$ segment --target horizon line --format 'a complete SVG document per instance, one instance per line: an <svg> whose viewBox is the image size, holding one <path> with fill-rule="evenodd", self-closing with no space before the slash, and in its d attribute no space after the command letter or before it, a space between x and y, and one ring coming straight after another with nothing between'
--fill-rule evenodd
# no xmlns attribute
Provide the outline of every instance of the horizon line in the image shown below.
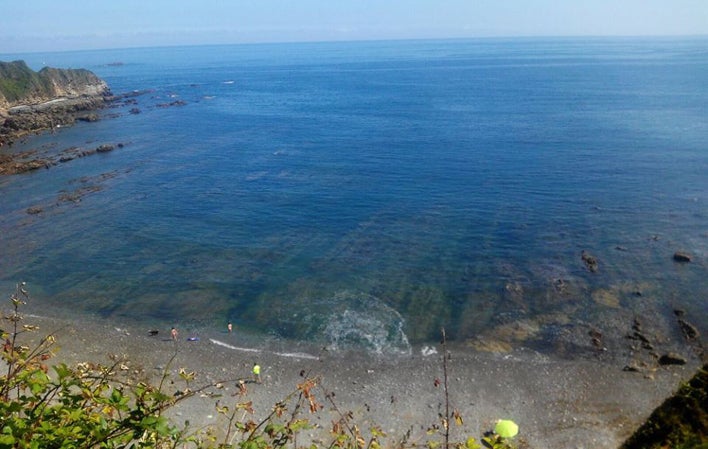
<svg viewBox="0 0 708 449"><path fill-rule="evenodd" d="M270 45L332 44L355 43L426 41L505 40L539 40L588 39L592 40L601 39L695 39L708 38L708 33L704 34L650 34L604 35L600 34L574 35L489 35L481 36L398 38L344 39L317 40L269 41L269 40L249 42L215 43L186 43L106 47L53 50L39 50L4 52L0 54L5 55L13 55L51 53L107 51L194 47L247 46Z"/></svg>

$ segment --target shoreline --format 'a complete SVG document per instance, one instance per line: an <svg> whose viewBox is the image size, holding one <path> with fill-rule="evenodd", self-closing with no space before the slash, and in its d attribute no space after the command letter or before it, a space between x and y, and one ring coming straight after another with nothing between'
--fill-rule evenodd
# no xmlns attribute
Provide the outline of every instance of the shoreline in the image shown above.
<svg viewBox="0 0 708 449"><path fill-rule="evenodd" d="M76 363L87 361L108 364L108 354L125 355L135 368L154 380L167 368L176 377L180 368L198 374L194 385L224 383L220 405L247 400L253 401L254 419L265 416L303 380L301 373L320 378L320 387L335 394L338 409L352 412L354 421L364 432L374 425L380 425L390 443L397 441L410 431L411 441L426 438L426 428L438 423L438 414L444 411L444 391L434 383L443 378L442 347L424 352L422 347L415 347L409 356L384 356L350 352L303 352L301 347L290 347L288 342L266 342L255 344L238 331L200 336L199 341L186 341L187 335L181 334L176 342L170 341L168 329L160 329L160 334L152 336L138 324L110 321L97 318L50 318L45 308L39 316L31 305L24 312L25 324L38 324L41 329L32 338L50 333L56 335L58 351L52 362ZM463 427L451 426L451 439L463 441L472 436L478 441L501 418L512 419L520 425L519 438L531 448L616 448L638 428L657 406L678 389L680 383L690 379L702 363L693 356L686 365L659 366L651 379L641 373L624 371L616 360L565 360L522 348L506 353L477 351L463 344L448 344L448 370L451 408L459 411L464 420ZM171 413L175 423L182 424L187 419L195 427L227 425L224 418L220 421L215 409L216 398L194 397L179 404ZM325 409L317 414L304 416L326 433L335 417L321 392L315 392ZM251 379L250 368L257 361L262 367L263 384L248 384L246 397L234 397L239 379ZM305 432L317 439L317 430Z"/></svg>
<svg viewBox="0 0 708 449"><path fill-rule="evenodd" d="M469 264L462 279L477 280L476 274L501 275L509 283L466 288L474 301L493 292L459 319L470 323L469 340L449 343L452 407L460 410L465 423L461 429L453 428L455 440L481 436L499 418L512 418L521 425L520 437L532 447L615 448L668 396L700 366L705 311L701 298L705 253L701 244L699 196L689 200L691 177L675 176L679 183L662 185L662 192L649 190L646 198L637 195L641 224L613 234L604 225L616 210L624 210L626 202L603 201L592 186L579 222L569 221L557 234L523 230L527 224L490 208L501 224L489 228L479 263ZM173 375L180 368L198 373L198 384L226 381L225 401L235 401L236 380L248 377L255 360L263 367L264 385L250 385L245 400L252 400L260 417L301 382L303 371L322 377L322 387L337 393L337 403L345 410L351 409L363 431L371 424L382 424L392 442L414 427L414 436L424 439L425 427L439 422L444 392L433 384L442 377L441 347L414 345L409 355L377 355L323 350L323 346L280 339L253 327L225 333L229 291L210 289L197 279L169 292L153 288L198 273L219 283L236 275L250 287L282 256L248 246L242 258L237 248L201 248L200 239L176 248L149 240L124 248L124 233L109 231L115 221L95 221L89 236L78 223L91 214L103 214L135 200L151 200L152 190L98 198L103 205L120 199L104 210L87 201L83 210L64 208L75 205L85 194L101 191L105 180L128 173L158 152L179 150L184 140L163 149L153 135L126 152L130 162L107 173L98 159L89 176L68 180L68 193L50 191L42 200L9 210L8 229L26 227L33 232L9 232L10 247L6 282L29 273L31 282L49 281L42 301L31 300L40 316L28 316L26 323L40 321L44 332L56 331L61 349L56 360L107 362L107 353L128 354L139 372L156 379L168 365ZM426 260L426 245L397 253L400 243L380 246L362 225L386 232L388 222L375 215L353 223L356 231L335 243L336 254L325 253L310 266L318 272L314 279L327 280L340 269L368 270L367 261L389 253L393 274L398 273L396 255ZM500 246L526 237L564 247L548 257L524 259L522 264L495 258ZM188 418L199 425L215 423L214 399L194 397L175 411L175 423ZM63 149L51 159L28 161L39 169L100 152L93 142L87 151L80 147ZM163 276L162 281L147 287L148 313L180 320L131 316L144 313L145 303L114 303L116 299L137 291L145 280ZM412 231L445 229L446 221L437 219L438 210L430 210L410 224ZM194 89L191 79L180 79L169 98L187 98L198 106L203 91ZM259 299L245 291L242 298L254 298L265 316L278 316L292 305L284 300L276 310L266 295ZM160 186L175 187L196 179L187 173L156 180ZM671 253L685 247L695 252L694 262L671 260ZM307 273L286 285L296 293L311 287ZM686 365L658 366L660 356L676 353ZM296 232L287 245L309 244L310 230L303 226L302 242ZM125 97L120 114L133 116L141 111ZM373 291L387 283L384 269L364 291ZM82 247L106 252L103 259L75 254ZM194 123L194 115L181 115L160 125ZM242 171L240 179L256 182L265 172ZM198 151L183 160L204 165L204 174L217 166L193 157ZM439 280L458 272L454 264L441 267ZM170 323L181 330L179 343L169 341ZM326 430L332 413L322 413L315 422ZM205 136L210 149L225 148L220 139ZM149 109L183 105L179 100L142 107ZM239 203L214 199L218 211ZM65 233L39 235L54 224ZM203 189L216 198L229 189ZM126 132L121 121L119 138L100 142L120 142ZM97 313L75 313L84 303ZM24 205L25 190L11 190ZM11 266L14 258L28 259L26 265ZM280 160L287 158L286 150L273 149ZM163 167L153 168L141 175L158 174ZM681 232L682 222L691 223L690 232ZM298 256L284 247L282 258ZM219 259L229 262L226 269L212 262ZM586 234L591 243L568 235ZM148 329L159 329L159 336L148 337ZM128 215L122 229L133 230ZM270 155L273 137L264 142ZM134 269L111 272L124 264ZM423 288L417 300L429 300ZM171 198L154 195L167 205ZM636 225L633 212L624 216ZM421 328L408 319L411 331ZM165 217L169 207L153 217ZM645 220L646 210L657 215ZM70 221L55 220L63 213ZM363 312L377 313L364 304ZM200 341L184 341L195 334ZM664 200L675 203L661 209ZM409 223L395 221L408 230ZM304 294L300 303L310 305Z"/></svg>

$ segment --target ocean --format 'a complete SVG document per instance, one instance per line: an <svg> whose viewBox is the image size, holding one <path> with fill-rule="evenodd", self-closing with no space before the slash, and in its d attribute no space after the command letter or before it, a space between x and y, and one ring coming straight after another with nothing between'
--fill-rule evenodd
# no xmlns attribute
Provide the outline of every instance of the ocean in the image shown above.
<svg viewBox="0 0 708 449"><path fill-rule="evenodd" d="M651 315L666 325L666 339L680 338L670 325L675 309L687 314L702 333L707 332L708 248L708 37L690 38L589 38L444 40L175 47L1 55L0 60L23 59L32 67L88 68L106 81L115 95L137 91L133 100L102 111L103 119L33 136L5 151L55 153L70 147L92 148L109 142L122 148L24 174L0 178L0 288L9 296L16 282L27 281L34 303L55 313L163 329L175 325L191 334L222 331L230 320L244 342L298 342L331 348L407 354L415 347L439 342L442 327L455 342L498 341L548 352L592 350L587 330L630 327L629 317ZM677 250L690 253L691 263L676 263L672 257ZM582 260L583 251L598 261L596 273Z"/></svg>

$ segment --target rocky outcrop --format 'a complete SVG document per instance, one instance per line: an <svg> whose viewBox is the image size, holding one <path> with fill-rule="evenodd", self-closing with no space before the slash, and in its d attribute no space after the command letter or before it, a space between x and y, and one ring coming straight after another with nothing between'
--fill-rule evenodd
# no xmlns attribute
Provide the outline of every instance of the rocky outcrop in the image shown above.
<svg viewBox="0 0 708 449"><path fill-rule="evenodd" d="M103 107L110 94L108 84L91 72L84 69L60 69L45 67L37 73L29 68L24 61L0 62L0 147L25 134L71 124L78 120L95 121L98 117L91 112Z"/></svg>
<svg viewBox="0 0 708 449"><path fill-rule="evenodd" d="M13 62L0 62L0 109L6 110L18 105L37 104L60 98L75 98L85 96L102 96L109 92L108 85L96 75L86 69L59 69L47 67L37 72L29 68L24 61L15 61Z"/></svg>
<svg viewBox="0 0 708 449"><path fill-rule="evenodd" d="M124 148L123 142L116 145L110 144L102 144L94 148L90 148L70 147L56 154L37 154L37 150L33 150L7 155L0 154L0 176L19 174L43 168L48 169L54 166L92 155L110 152L117 148Z"/></svg>

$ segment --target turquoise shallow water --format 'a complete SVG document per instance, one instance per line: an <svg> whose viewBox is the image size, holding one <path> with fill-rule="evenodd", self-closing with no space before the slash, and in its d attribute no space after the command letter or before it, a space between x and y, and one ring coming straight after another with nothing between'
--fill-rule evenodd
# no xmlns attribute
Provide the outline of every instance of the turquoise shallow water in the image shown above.
<svg viewBox="0 0 708 449"><path fill-rule="evenodd" d="M495 333L511 322L536 323L530 343L543 348L561 327L592 323L614 310L634 312L636 293L668 317L674 307L686 309L698 324L707 322L705 261L708 245L708 48L706 39L625 39L596 39L416 41L159 48L1 56L1 60L24 59L32 66L86 67L105 79L115 93L148 90L132 104L106 110L106 119L31 138L11 151L39 148L50 153L72 146L89 147L108 142L126 144L123 148L28 174L0 179L1 282L7 292L15 281L28 281L37 299L64 311L182 326L220 328L229 320L252 334L373 350L407 350L410 344L436 341L442 326L457 341ZM590 274L580 258L583 249L599 259L600 272ZM676 250L690 251L695 261L681 266L671 260ZM61 201L62 193L90 190L77 202ZM175 100L187 102L185 106L156 107ZM43 208L41 215L26 214L32 205Z"/></svg>

